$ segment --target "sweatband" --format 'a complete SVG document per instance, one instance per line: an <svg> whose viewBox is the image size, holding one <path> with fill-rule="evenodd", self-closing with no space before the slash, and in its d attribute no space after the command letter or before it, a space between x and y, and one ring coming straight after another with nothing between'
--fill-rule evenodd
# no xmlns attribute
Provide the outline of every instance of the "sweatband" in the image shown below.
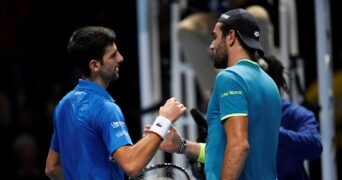
<svg viewBox="0 0 342 180"><path fill-rule="evenodd" d="M168 131L172 125L172 122L166 118L162 116L158 116L155 120L153 124L149 130L150 131L160 136L161 140L162 138L163 140L166 135Z"/></svg>
<svg viewBox="0 0 342 180"><path fill-rule="evenodd" d="M205 162L205 148L206 144L204 143L199 143L200 147L200 151L197 161L203 163Z"/></svg>

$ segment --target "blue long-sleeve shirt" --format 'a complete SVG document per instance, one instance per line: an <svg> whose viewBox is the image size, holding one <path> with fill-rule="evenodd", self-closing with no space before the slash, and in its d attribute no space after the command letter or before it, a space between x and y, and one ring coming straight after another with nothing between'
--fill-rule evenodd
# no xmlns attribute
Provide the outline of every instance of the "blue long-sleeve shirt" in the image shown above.
<svg viewBox="0 0 342 180"><path fill-rule="evenodd" d="M294 179L298 180L305 179L309 179L305 171L304 166L304 160L313 160L320 157L322 150L321 137L318 131L318 124L314 115L311 111L302 106L291 103L290 101L285 99L282 103L282 113L281 126L279 134L279 140L277 156L277 171L279 180L288 179Z"/></svg>

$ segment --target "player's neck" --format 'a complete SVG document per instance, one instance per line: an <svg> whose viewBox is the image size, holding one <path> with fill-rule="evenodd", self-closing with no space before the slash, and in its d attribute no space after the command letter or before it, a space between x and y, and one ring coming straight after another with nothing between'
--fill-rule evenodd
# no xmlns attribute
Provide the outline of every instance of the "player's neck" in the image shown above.
<svg viewBox="0 0 342 180"><path fill-rule="evenodd" d="M98 84L105 89L107 88L108 84L99 76L93 76L89 77L82 77L82 79L83 79L94 82Z"/></svg>

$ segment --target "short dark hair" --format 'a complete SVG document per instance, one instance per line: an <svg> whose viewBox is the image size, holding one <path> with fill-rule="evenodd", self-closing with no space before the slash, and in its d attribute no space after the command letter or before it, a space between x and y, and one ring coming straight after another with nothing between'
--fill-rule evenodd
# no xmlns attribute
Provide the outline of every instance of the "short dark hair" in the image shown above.
<svg viewBox="0 0 342 180"><path fill-rule="evenodd" d="M105 52L106 47L111 44L115 43L116 35L112 29L104 27L98 26L87 26L78 29L73 33L69 40L68 45L68 51L70 59L75 63L77 67L85 77L89 77L90 75L89 63L92 59L96 59L102 63L102 58Z"/></svg>
<svg viewBox="0 0 342 180"><path fill-rule="evenodd" d="M266 65L265 66L261 65L261 66L270 77L274 80L277 85L279 89L282 88L286 91L288 91L288 87L284 76L284 69L285 69L283 65L279 59L273 55L267 55L269 56L265 56L262 58L266 63Z"/></svg>

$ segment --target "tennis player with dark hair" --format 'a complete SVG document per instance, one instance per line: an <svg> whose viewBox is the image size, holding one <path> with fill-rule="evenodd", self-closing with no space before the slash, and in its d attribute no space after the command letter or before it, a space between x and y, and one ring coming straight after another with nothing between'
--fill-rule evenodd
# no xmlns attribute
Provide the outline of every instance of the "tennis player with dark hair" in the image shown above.
<svg viewBox="0 0 342 180"><path fill-rule="evenodd" d="M287 96L288 88L284 75L284 67L280 61L274 56L266 56L258 61L262 67L273 79L276 83L282 95L282 114L281 125L279 133L279 142L277 154L277 171L279 180L286 180L291 179L302 180L306 180L310 179L304 167L304 160L314 160L320 157L323 149L321 140L321 136L318 130L318 124L313 112L301 105L292 103Z"/></svg>
<svg viewBox="0 0 342 180"><path fill-rule="evenodd" d="M270 76L263 71L257 62L257 56L263 56L263 49L259 42L260 31L257 23L255 17L244 9L233 9L221 15L216 24L213 31L213 40L210 47L212 53L214 66L222 70L216 76L215 83L209 103L207 112L208 134L206 141L206 145L188 141L181 141L178 136L177 145L173 145L165 141L159 148L168 152L175 152L184 153L192 157L196 157L201 161L205 162L205 171L206 179L210 180L225 179L254 179L273 180L277 179L276 166L276 156L281 115L281 99L277 86ZM177 139L176 130L172 129L169 134L171 138Z"/></svg>
<svg viewBox="0 0 342 180"><path fill-rule="evenodd" d="M286 180L291 179L306 180L310 178L304 167L304 160L315 160L319 158L323 150L321 136L318 130L318 123L313 112L301 105L295 104L288 99L288 88L284 74L284 67L280 61L274 56L270 55L259 59L258 61L261 67L270 75L277 85L282 97L282 112L281 125L279 131L279 135L277 155L277 175L279 180ZM184 153L190 157L197 158L199 162L204 162L205 156L204 150L205 144L194 142L188 140L184 141L174 128L173 128L160 146L164 150L170 152L179 152L179 149L184 149ZM196 117L199 118L204 119L204 117Z"/></svg>
<svg viewBox="0 0 342 180"><path fill-rule="evenodd" d="M128 132L123 114L120 108L115 102L106 89L111 81L118 79L119 64L123 61L123 57L119 52L115 42L116 35L113 30L103 27L97 27L91 26L77 29L72 35L69 41L68 50L71 58L82 73L82 79L79 79L77 86L62 98L54 110L54 128L51 144L46 163L46 175L53 179L113 179L117 180L124 179L124 172L129 176L135 176L145 167L152 158L170 127L186 110L184 106L174 98L168 99L164 105L160 107L158 116L147 134L135 144L133 144Z"/></svg>

